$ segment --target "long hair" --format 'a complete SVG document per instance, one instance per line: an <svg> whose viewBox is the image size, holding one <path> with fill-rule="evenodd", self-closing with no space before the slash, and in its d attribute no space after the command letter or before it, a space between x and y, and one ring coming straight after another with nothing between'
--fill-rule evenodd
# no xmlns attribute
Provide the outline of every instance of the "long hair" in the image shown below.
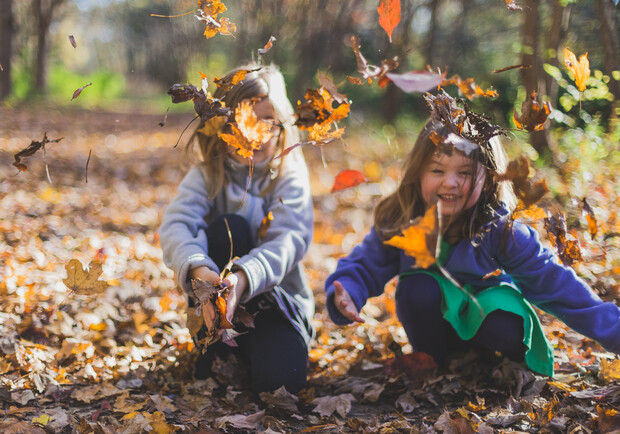
<svg viewBox="0 0 620 434"><path fill-rule="evenodd" d="M278 139L274 156L278 154L283 150L299 142L300 136L297 128L294 124L294 110L287 96L284 78L278 67L274 65L267 65L263 66L252 63L234 69L231 73L241 70L248 70L257 69L256 71L248 72L243 80L228 91L224 91L220 88L216 89L213 96L224 101L233 112L227 121L233 121L236 107L244 100L255 98L268 98L274 109L276 117L275 122L281 125L282 129ZM186 145L186 154L191 156L195 144L198 145L200 156L199 162L205 171L209 180L208 193L210 198L214 198L229 183L225 163L231 149L218 135L216 130L208 136L198 131L204 128L205 123L201 121ZM273 179L280 176L284 167L285 155L275 160L272 155L269 164Z"/></svg>
<svg viewBox="0 0 620 434"><path fill-rule="evenodd" d="M432 156L438 152L438 148L430 137L433 132L445 137L450 131L440 123L429 120L424 126L404 164L402 180L396 190L378 203L374 211L374 225L380 237L385 240L397 235L415 218L424 214L427 206L424 201L421 188L421 178L430 163ZM484 185L479 199L471 208L462 211L456 216L452 216L443 226L447 241L452 242L465 238L472 239L479 233L482 227L492 219L496 209L503 205L512 210L516 204L516 199L510 186L504 182L498 182L493 175L494 172L504 172L507 164L507 156L498 138L494 136L485 147L481 147L471 154L472 166L471 177L472 187L469 194L473 191L474 180L479 168L483 168L485 174Z"/></svg>

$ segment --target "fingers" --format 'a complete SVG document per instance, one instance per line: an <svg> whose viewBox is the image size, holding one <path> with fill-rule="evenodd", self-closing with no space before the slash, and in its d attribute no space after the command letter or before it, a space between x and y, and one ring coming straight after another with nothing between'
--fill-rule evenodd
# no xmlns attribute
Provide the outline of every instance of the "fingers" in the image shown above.
<svg viewBox="0 0 620 434"><path fill-rule="evenodd" d="M334 302L339 312L346 318L351 321L359 322L364 324L365 321L360 315L350 295L339 281L335 281L334 284L335 289Z"/></svg>

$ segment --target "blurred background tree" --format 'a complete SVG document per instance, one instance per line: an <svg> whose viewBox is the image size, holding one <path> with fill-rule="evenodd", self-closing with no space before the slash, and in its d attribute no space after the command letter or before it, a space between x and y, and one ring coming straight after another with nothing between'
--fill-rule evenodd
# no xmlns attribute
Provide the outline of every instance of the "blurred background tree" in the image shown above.
<svg viewBox="0 0 620 434"><path fill-rule="evenodd" d="M618 39L620 10L613 0L578 2L574 0L524 0L517 2L523 9L511 12L501 0L401 0L402 18L394 32L392 44L378 23L377 0L224 0L228 9L223 15L238 26L233 36L203 37L204 26L192 14L173 18L154 17L150 14L175 15L196 9L196 0L0 0L0 97L7 104L27 104L33 101L102 109L162 112L171 105L165 91L176 82L200 83L199 70L212 78L252 59L272 35L277 39L264 61L279 64L288 80L291 100L302 99L306 88L317 87L316 70L328 71L340 88L353 102L352 107L359 117L380 116L383 122L397 123L399 119L426 117L426 105L421 95L405 94L392 85L384 88L351 85L345 76L356 75L356 62L350 44L350 35L359 35L363 53L372 65L397 55L401 65L397 72L425 69L426 65L466 78L472 76L481 87L497 89L500 96L495 101L481 98L472 102L473 109L485 111L504 126L511 126L512 113L533 89L554 107L563 107L564 115L555 115L556 122L574 125L585 123L578 114L580 105L587 105L588 112L606 125L617 115L619 95ZM595 87L581 94L575 89L563 63L563 47L568 47L578 55L587 51ZM529 141L540 154L548 145L548 133L534 133ZM492 70L519 63L531 64L532 68L493 74ZM70 103L73 91L89 82L93 83L81 97ZM191 106L178 105L172 110L191 110ZM78 48L70 45L69 34L74 36Z"/></svg>

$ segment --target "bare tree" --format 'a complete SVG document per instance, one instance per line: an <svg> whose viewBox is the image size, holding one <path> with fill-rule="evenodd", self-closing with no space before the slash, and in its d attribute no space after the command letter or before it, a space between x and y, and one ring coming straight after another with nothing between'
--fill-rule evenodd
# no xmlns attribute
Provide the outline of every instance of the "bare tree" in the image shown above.
<svg viewBox="0 0 620 434"><path fill-rule="evenodd" d="M0 63L1 67L0 74L0 100L6 98L11 92L11 58L12 54L13 20L12 0L0 0Z"/></svg>

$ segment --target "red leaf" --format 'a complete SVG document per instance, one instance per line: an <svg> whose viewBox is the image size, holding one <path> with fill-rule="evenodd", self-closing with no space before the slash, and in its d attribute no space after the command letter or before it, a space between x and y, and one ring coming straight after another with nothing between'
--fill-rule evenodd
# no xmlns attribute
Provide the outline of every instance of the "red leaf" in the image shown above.
<svg viewBox="0 0 620 434"><path fill-rule="evenodd" d="M401 18L400 0L380 0L380 2L377 10L379 14L379 23L388 35L390 42L392 42L392 33L394 29L398 24Z"/></svg>
<svg viewBox="0 0 620 434"><path fill-rule="evenodd" d="M360 184L368 181L368 179L360 172L356 170L344 170L337 175L334 182L331 192L333 192L356 186Z"/></svg>

